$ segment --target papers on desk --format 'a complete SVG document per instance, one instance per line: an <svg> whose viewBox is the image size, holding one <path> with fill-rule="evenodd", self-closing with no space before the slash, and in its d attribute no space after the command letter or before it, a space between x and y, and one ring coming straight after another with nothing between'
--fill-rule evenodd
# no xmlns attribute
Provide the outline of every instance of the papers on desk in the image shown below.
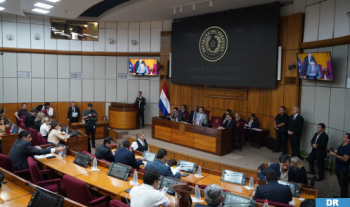
<svg viewBox="0 0 350 207"><path fill-rule="evenodd" d="M306 199L302 198L297 198L301 201L304 201Z"/></svg>
<svg viewBox="0 0 350 207"><path fill-rule="evenodd" d="M131 180L129 182L130 185L136 185L137 186L141 184L137 183L136 183Z"/></svg>
<svg viewBox="0 0 350 207"><path fill-rule="evenodd" d="M289 205L294 206L295 206L294 199L291 199L293 200L289 202Z"/></svg>
<svg viewBox="0 0 350 207"><path fill-rule="evenodd" d="M69 134L66 138L66 139L70 138L70 136Z"/></svg>
<svg viewBox="0 0 350 207"><path fill-rule="evenodd" d="M253 188L248 186L244 186L247 190L255 189L253 186Z"/></svg>
<svg viewBox="0 0 350 207"><path fill-rule="evenodd" d="M46 154L44 155L34 155L35 160L36 159L40 159L48 157L46 156L50 156L53 154Z"/></svg>
<svg viewBox="0 0 350 207"><path fill-rule="evenodd" d="M91 171L99 171L101 170L97 168L93 168L92 166Z"/></svg>
<svg viewBox="0 0 350 207"><path fill-rule="evenodd" d="M251 126L247 124L245 124L245 127L250 128L251 128Z"/></svg>
<svg viewBox="0 0 350 207"><path fill-rule="evenodd" d="M262 129L256 128L252 128L252 130L257 131L264 131Z"/></svg>
<svg viewBox="0 0 350 207"><path fill-rule="evenodd" d="M142 161L142 163L146 168L147 162L147 161Z"/></svg>
<svg viewBox="0 0 350 207"><path fill-rule="evenodd" d="M175 168L170 168L175 176L175 174L176 174L179 168L177 167Z"/></svg>
<svg viewBox="0 0 350 207"><path fill-rule="evenodd" d="M199 174L194 174L195 177L200 178L205 176L197 175Z"/></svg>
<svg viewBox="0 0 350 207"><path fill-rule="evenodd" d="M192 202L196 203L205 202L203 200L199 200L194 197L191 196Z"/></svg>

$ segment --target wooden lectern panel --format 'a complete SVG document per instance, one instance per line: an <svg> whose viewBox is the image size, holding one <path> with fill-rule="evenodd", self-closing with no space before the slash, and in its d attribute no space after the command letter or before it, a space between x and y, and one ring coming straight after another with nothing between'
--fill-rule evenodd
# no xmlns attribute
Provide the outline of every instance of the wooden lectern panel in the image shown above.
<svg viewBox="0 0 350 207"><path fill-rule="evenodd" d="M113 102L109 108L109 127L116 129L135 129L139 128L140 125L139 108L137 103L119 103Z"/></svg>
<svg viewBox="0 0 350 207"><path fill-rule="evenodd" d="M171 141L171 129L169 128L164 127L160 126L156 125L158 126L155 126L155 135L157 138L169 141Z"/></svg>

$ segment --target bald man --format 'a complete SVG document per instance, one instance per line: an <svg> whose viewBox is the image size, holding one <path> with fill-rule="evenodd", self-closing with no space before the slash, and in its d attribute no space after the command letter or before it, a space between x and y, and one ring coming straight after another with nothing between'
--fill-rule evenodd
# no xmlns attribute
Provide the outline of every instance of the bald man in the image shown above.
<svg viewBox="0 0 350 207"><path fill-rule="evenodd" d="M293 115L290 116L288 124L288 132L290 139L291 148L292 152L292 157L297 156L298 158L299 154L300 146L300 141L302 134L302 130L304 122L304 118L299 114L299 107L295 106L294 108L293 106Z"/></svg>

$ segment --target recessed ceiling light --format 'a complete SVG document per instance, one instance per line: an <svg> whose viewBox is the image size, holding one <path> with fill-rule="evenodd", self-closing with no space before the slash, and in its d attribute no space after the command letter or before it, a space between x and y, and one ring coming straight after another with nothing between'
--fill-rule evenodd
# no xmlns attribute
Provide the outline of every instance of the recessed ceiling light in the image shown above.
<svg viewBox="0 0 350 207"><path fill-rule="evenodd" d="M47 1L56 3L57 2L61 0L47 0Z"/></svg>
<svg viewBox="0 0 350 207"><path fill-rule="evenodd" d="M0 11L1 11L5 9L4 7L0 7Z"/></svg>
<svg viewBox="0 0 350 207"><path fill-rule="evenodd" d="M6 1L7 0L0 0L0 3L2 3Z"/></svg>
<svg viewBox="0 0 350 207"><path fill-rule="evenodd" d="M39 3L34 4L34 6L35 6L46 9L51 9L53 6L46 4L38 2Z"/></svg>
<svg viewBox="0 0 350 207"><path fill-rule="evenodd" d="M36 8L32 10L32 11L45 14L51 12L46 10Z"/></svg>

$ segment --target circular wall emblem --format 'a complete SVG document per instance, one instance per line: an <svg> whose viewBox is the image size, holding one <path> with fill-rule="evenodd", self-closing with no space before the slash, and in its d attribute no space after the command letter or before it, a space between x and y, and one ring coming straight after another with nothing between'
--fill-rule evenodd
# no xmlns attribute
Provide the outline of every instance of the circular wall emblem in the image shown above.
<svg viewBox="0 0 350 207"><path fill-rule="evenodd" d="M213 62L220 60L225 54L227 50L228 46L228 40L227 36L225 32L222 28L215 26L214 26L205 30L202 35L199 42L199 49L201 54L204 59L208 61Z"/></svg>
<svg viewBox="0 0 350 207"><path fill-rule="evenodd" d="M179 130L182 132L186 131L185 130L185 125L184 124L180 124L179 126Z"/></svg>

